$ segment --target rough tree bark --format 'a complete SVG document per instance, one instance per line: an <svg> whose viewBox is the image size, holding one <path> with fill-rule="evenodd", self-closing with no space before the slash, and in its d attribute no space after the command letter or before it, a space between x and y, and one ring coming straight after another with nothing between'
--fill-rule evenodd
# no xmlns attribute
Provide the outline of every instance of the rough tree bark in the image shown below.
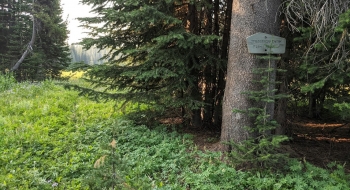
<svg viewBox="0 0 350 190"><path fill-rule="evenodd" d="M257 0L253 1L241 0L233 0L231 24L230 41L229 53L225 93L223 103L223 112L221 138L221 142L233 141L238 143L244 141L251 135L244 128L244 126L252 126L253 124L251 119L246 115L239 113L233 113L233 109L246 110L251 107L251 103L247 96L241 93L256 89L258 88L252 81L259 76L254 76L252 71L259 66L260 61L253 55L248 53L246 42L246 38L251 35L258 32L268 33L274 35L279 35L279 22L277 13L280 5L280 0ZM224 149L228 150L228 145Z"/></svg>
<svg viewBox="0 0 350 190"><path fill-rule="evenodd" d="M277 101L276 113L275 116L274 120L275 119L279 125L275 130L275 135L291 135L289 130L288 132L287 129L287 122L286 118L287 112L286 114L287 102L287 98L282 98ZM287 94L288 87L287 86L285 77L286 77L284 73L281 75L283 75L280 79L281 83L279 86L279 88L278 93L283 94ZM285 69L285 63L281 62L282 64L282 65L281 69Z"/></svg>

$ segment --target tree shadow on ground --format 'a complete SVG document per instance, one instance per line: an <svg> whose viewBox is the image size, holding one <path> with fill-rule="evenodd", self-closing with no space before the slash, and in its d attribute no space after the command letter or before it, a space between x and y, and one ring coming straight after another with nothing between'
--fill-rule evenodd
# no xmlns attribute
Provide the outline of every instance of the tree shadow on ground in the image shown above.
<svg viewBox="0 0 350 190"><path fill-rule="evenodd" d="M296 121L289 121L289 127L291 131L292 135L292 139L289 144L294 153L292 156L295 157L304 158L311 163L320 167L326 168L328 164L332 162L336 162L342 165L346 164L345 165L347 172L350 172L350 124L317 121L305 119L300 119Z"/></svg>
<svg viewBox="0 0 350 190"><path fill-rule="evenodd" d="M301 160L305 160L319 167L326 168L329 163L334 162L345 166L346 171L350 174L350 123L348 124L331 122L326 122L304 119L299 119L292 121L288 121L288 127L291 134L291 139L288 143L284 143L281 148L283 152L289 153L290 157L297 158ZM179 133L185 133L193 135L194 142L198 149L204 151L220 151L220 132L218 131L206 130L202 128L187 128L185 129L179 129Z"/></svg>

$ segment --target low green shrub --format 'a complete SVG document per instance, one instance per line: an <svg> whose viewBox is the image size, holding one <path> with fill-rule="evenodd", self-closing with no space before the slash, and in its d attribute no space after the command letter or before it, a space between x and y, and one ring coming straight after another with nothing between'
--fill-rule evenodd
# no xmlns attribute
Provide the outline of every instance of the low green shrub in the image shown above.
<svg viewBox="0 0 350 190"><path fill-rule="evenodd" d="M115 117L113 110L113 105L93 102L83 97L79 97L77 92L69 91L65 91L62 87L54 85L53 81L46 81L38 84L24 83L15 86L10 90L0 93L0 137L0 154L0 189L52 189L53 187L61 189L78 189L82 188L82 176L86 175L88 168L92 167L93 161L99 150L95 144L95 139L99 137L100 133L88 131L102 130L103 122Z"/></svg>
<svg viewBox="0 0 350 190"><path fill-rule="evenodd" d="M263 190L278 189L350 189L349 181L350 177L341 166L329 165L329 170L322 169L302 161L290 160L283 169L277 168L269 170L253 171L238 171L229 165L229 160L222 160L223 156L221 152L206 152L198 151L192 144L191 136L167 131L165 126L155 126L151 129L143 125L139 125L132 121L123 119L114 109L113 104L92 102L85 97L80 97L76 92L66 90L50 81L46 81L35 85L28 83L16 85L11 89L0 93L0 163L0 189L8 190L17 189L36 189L40 190L53 189L144 189L160 189L169 190L173 189L210 190L233 189L259 189Z"/></svg>
<svg viewBox="0 0 350 190"><path fill-rule="evenodd" d="M108 126L105 134L107 138L99 143L104 151L96 158L95 165L101 166L93 168L85 182L89 185L90 189L95 189L98 187L122 189L192 189L203 190L240 189L244 190L249 189L259 189L263 190L278 189L341 189L345 190L350 188L350 175L345 173L343 167L334 164L329 166L336 169L328 170L316 167L304 161L299 161L295 159L289 159L284 168L276 168L257 171L238 171L229 165L229 160L222 160L223 156L221 152L205 152L199 151L191 145L191 141L187 135L183 136L173 132L169 133L161 126L151 130L143 126L133 124L131 121L120 121ZM104 163L100 164L103 159Z"/></svg>
<svg viewBox="0 0 350 190"><path fill-rule="evenodd" d="M325 101L325 107L323 111L327 113L325 114L324 114L323 118L326 117L329 119L340 121L350 121L350 103L346 102L349 100L345 100L341 102L331 99L329 99Z"/></svg>
<svg viewBox="0 0 350 190"><path fill-rule="evenodd" d="M16 84L16 81L14 77L11 73L1 74L0 72L0 92L1 92L5 91L9 89Z"/></svg>

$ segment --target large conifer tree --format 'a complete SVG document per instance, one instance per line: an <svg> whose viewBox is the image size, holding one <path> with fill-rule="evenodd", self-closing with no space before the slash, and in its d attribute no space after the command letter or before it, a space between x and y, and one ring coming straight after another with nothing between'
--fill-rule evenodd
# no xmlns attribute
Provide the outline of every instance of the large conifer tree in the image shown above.
<svg viewBox="0 0 350 190"><path fill-rule="evenodd" d="M256 135L256 134L249 132L245 127L255 127L255 121L248 114L244 114L241 112L233 112L233 110L238 110L247 111L256 105L246 93L255 90L261 90L261 86L253 81L260 80L261 76L253 72L259 68L265 67L263 62L254 55L249 53L246 43L246 38L251 35L258 32L262 32L278 36L280 23L276 17L281 2L277 0L271 1L262 1L253 3L243 0L236 0L233 4L232 10L231 33L228 64L227 75L227 80L223 105L223 122L221 136L221 141L226 142L233 141L237 143L240 143ZM273 114L273 110L270 115L271 117ZM228 146L224 148L229 148Z"/></svg>
<svg viewBox="0 0 350 190"><path fill-rule="evenodd" d="M65 41L67 37L67 32L66 24L61 17L62 11L60 7L60 0L38 0L34 1L21 0L17 1L7 1L1 5L6 8L1 9L2 20L0 20L1 24L6 27L2 31L5 38L4 43L1 49L2 53L1 66L1 71L9 70L20 58L27 47L28 43L31 39L33 31L33 19L36 19L35 25L36 29L35 31L36 39L33 47L29 54L15 71L17 79L22 80L41 80L47 78L54 78L59 76L59 71L68 66L70 62L69 57L69 50Z"/></svg>
<svg viewBox="0 0 350 190"><path fill-rule="evenodd" d="M1 21L2 29L2 41L1 46L2 52L1 57L1 71L9 70L16 61L17 61L18 57L23 51L26 45L29 41L31 36L31 24L32 22L29 15L28 16L29 10L28 3L22 1L18 1L4 0L2 3L1 13L2 17Z"/></svg>
<svg viewBox="0 0 350 190"><path fill-rule="evenodd" d="M330 1L330 0L313 2L301 0L292 1L290 0L283 0L283 11L288 28L292 30L290 35L293 40L289 45L292 49L290 57L287 58L289 62L288 80L295 99L304 100L308 105L308 112L307 114L309 118L321 118L330 115L325 108L332 109L334 103L341 103L349 101L349 85L350 81L349 68L350 47L349 30L350 23L349 19L350 13L350 2L341 0Z"/></svg>
<svg viewBox="0 0 350 190"><path fill-rule="evenodd" d="M83 0L82 2L93 6L93 12L97 13L97 17L89 18L81 18L86 27L90 28L92 38L84 39L83 43L86 48L94 46L101 49L111 48L109 55L110 63L92 67L87 74L90 81L96 85L105 87L105 93L97 92L91 89L83 89L83 92L93 97L106 98L117 100L133 100L153 104L153 109L165 113L182 111L182 117L188 119L188 124L195 126L203 126L203 122L214 123L213 119L221 100L222 94L222 85L219 87L219 81L223 84L225 68L225 59L227 48L221 46L220 36L225 32L220 22L224 22L227 1L205 1L167 0L163 1L153 0L105 0L101 1ZM118 89L110 93L106 91Z"/></svg>

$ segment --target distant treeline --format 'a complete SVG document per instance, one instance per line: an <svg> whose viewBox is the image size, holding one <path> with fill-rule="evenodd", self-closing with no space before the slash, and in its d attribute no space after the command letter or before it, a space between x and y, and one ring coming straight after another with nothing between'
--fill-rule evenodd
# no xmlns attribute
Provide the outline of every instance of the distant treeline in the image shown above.
<svg viewBox="0 0 350 190"><path fill-rule="evenodd" d="M101 58L107 54L109 50L100 50L95 47L92 47L88 50L83 49L83 45L73 44L71 45L70 46L70 50L73 64L75 62L83 62L90 65L99 64L101 64L107 61L108 60L102 60Z"/></svg>

